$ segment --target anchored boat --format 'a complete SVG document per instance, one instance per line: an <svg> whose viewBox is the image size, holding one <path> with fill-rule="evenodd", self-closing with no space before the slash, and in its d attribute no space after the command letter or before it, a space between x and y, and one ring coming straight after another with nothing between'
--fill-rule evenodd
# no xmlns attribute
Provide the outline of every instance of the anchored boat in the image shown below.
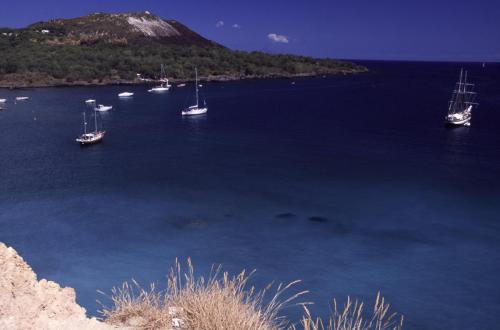
<svg viewBox="0 0 500 330"><path fill-rule="evenodd" d="M95 109L94 112L94 120L95 128L93 132L87 132L87 128L86 115L84 111L83 115L84 133L78 137L76 138L76 142L80 143L82 145L89 145L97 143L102 141L106 132L106 131L102 130L98 130L97 125L97 113Z"/></svg>
<svg viewBox="0 0 500 330"><path fill-rule="evenodd" d="M199 93L198 89L199 87L198 83L197 70L195 67L195 73L196 79L195 83L196 103L195 105L190 106L182 111L182 115L184 116L193 115L197 115L207 113L208 109L205 100L203 102L203 106L199 106Z"/></svg>
<svg viewBox="0 0 500 330"><path fill-rule="evenodd" d="M118 96L123 98L130 97L131 97L135 94L132 92L121 92L123 93L119 93Z"/></svg>
<svg viewBox="0 0 500 330"><path fill-rule="evenodd" d="M161 68L160 81L162 83L158 86L151 88L153 89L147 90L150 92L164 92L169 90L171 86L169 83L165 73L164 66L165 65L161 64Z"/></svg>
<svg viewBox="0 0 500 330"><path fill-rule="evenodd" d="M470 126L470 122L473 109L478 106L478 103L474 102L477 94L473 90L475 85L467 82L467 71L460 70L460 77L453 92L451 100L449 102L448 114L445 118L445 125L449 127L466 126Z"/></svg>
<svg viewBox="0 0 500 330"><path fill-rule="evenodd" d="M95 106L95 110L101 112L105 112L110 110L114 107L110 106L108 106L100 104L96 107Z"/></svg>

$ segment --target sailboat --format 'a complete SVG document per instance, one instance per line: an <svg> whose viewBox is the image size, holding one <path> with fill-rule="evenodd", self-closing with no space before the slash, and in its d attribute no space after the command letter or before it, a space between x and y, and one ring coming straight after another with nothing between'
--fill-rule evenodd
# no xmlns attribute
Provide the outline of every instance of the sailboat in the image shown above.
<svg viewBox="0 0 500 330"><path fill-rule="evenodd" d="M97 125L97 113L95 109L94 112L94 121L95 127L93 132L87 132L87 128L86 115L84 111L83 115L84 133L77 138L76 137L76 142L80 143L82 145L87 145L94 144L100 142L103 138L106 132L103 130L98 130Z"/></svg>
<svg viewBox="0 0 500 330"><path fill-rule="evenodd" d="M451 100L449 102L448 114L445 118L445 125L450 127L465 126L470 126L470 122L473 108L477 107L479 103L475 103L476 94L473 90L475 84L467 83L467 71L464 72L462 68L460 72L460 77L453 92Z"/></svg>
<svg viewBox="0 0 500 330"><path fill-rule="evenodd" d="M151 88L153 89L147 90L150 92L164 92L169 90L171 86L169 83L165 73L164 66L165 65L161 64L161 68L160 81L162 83L158 86Z"/></svg>
<svg viewBox="0 0 500 330"><path fill-rule="evenodd" d="M200 107L199 102L199 94L198 87L199 89L198 82L197 69L195 68L196 81L195 82L196 103L196 104L189 107L183 110L182 113L183 116L192 115L197 115L207 113L208 109L205 100L203 102L203 106Z"/></svg>

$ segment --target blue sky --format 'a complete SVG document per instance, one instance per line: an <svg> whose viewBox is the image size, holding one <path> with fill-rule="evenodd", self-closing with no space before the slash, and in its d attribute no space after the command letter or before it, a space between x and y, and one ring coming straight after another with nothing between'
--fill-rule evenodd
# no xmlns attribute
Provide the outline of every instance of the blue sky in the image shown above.
<svg viewBox="0 0 500 330"><path fill-rule="evenodd" d="M186 0L42 0L0 0L0 26L21 27L37 21L63 17L75 17L94 12L111 12L150 11L164 18L176 19L208 38L235 49L293 53L323 57L363 59L486 61L500 61L500 0L453 0L342 0L266 0L241 1L235 0L208 0L204 1Z"/></svg>

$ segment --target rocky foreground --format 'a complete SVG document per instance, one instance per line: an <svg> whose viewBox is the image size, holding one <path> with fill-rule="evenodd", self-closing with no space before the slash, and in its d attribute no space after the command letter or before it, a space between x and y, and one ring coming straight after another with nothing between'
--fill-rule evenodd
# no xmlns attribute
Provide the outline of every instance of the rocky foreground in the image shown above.
<svg viewBox="0 0 500 330"><path fill-rule="evenodd" d="M61 288L57 283L43 279L38 281L36 275L29 265L20 257L14 249L0 242L0 329L19 330L64 330L103 330L120 329L101 322L94 318L87 318L85 309L76 303L74 288Z"/></svg>

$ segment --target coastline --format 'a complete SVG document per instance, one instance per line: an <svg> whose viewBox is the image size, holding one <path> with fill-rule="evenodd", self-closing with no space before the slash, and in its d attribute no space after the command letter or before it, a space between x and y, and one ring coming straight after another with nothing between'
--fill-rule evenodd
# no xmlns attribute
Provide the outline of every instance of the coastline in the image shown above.
<svg viewBox="0 0 500 330"><path fill-rule="evenodd" d="M91 81L83 80L68 81L66 78L58 79L51 77L44 77L29 75L14 74L6 79L0 76L0 88L5 89L39 88L56 87L77 87L88 86L90 87L116 85L149 85L157 82L153 80L148 80L136 79L132 80L116 79L95 79ZM215 75L200 77L198 81L213 82L222 82L246 80L281 79L287 79L311 77L360 74L369 72L369 68L361 67L356 70L340 70L336 72L322 73L279 74L257 75ZM194 79L185 79L173 78L168 81L174 84L183 83L189 83L194 81Z"/></svg>

